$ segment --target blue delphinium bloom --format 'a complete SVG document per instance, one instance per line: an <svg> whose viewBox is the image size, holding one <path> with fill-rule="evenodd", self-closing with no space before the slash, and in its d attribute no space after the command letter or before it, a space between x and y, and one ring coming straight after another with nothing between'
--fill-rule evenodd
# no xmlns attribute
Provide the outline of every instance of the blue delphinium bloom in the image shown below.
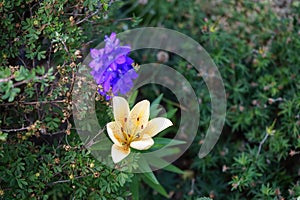
<svg viewBox="0 0 300 200"><path fill-rule="evenodd" d="M120 41L116 37L116 33L112 33L109 37L105 35L105 47L101 49L91 49L90 53L93 60L88 64L92 69L91 73L95 80L97 84L101 86L99 90L98 89L99 94L103 96L108 100L110 99L112 95L123 94L127 94L133 86L133 80L137 78L138 75L132 65L133 61L128 55L131 49L130 46L120 46Z"/></svg>

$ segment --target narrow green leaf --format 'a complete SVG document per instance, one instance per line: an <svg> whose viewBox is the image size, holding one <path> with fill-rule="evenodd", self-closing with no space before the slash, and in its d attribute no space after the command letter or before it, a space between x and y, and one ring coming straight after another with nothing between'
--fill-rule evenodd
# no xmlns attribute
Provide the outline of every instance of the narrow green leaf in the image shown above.
<svg viewBox="0 0 300 200"><path fill-rule="evenodd" d="M135 91L129 96L128 101L129 106L132 107L134 104L136 100L136 98L138 94L138 90Z"/></svg>
<svg viewBox="0 0 300 200"><path fill-rule="evenodd" d="M96 143L91 146L91 150L109 150L111 148L112 144L109 140L108 142L108 138L107 140L100 140L96 142Z"/></svg>
<svg viewBox="0 0 300 200"><path fill-rule="evenodd" d="M172 109L167 112L167 116L166 117L170 119L171 118L174 116L178 109L176 108L174 108Z"/></svg>
<svg viewBox="0 0 300 200"><path fill-rule="evenodd" d="M154 105L156 105L160 104L161 100L163 96L163 94L161 94L152 102L151 106L153 104Z"/></svg>
<svg viewBox="0 0 300 200"><path fill-rule="evenodd" d="M184 141L168 138L157 137L153 138L154 140L154 146L152 146L156 148L158 147L162 147L168 145L168 146L172 146L181 145L187 143Z"/></svg>
<svg viewBox="0 0 300 200"><path fill-rule="evenodd" d="M149 164L145 158L143 157L141 157L138 162L139 166L140 167L142 172L146 172L145 173L143 173L145 177L146 175L150 181L151 180L153 183L158 184L159 184L159 183L152 171L152 169L151 169Z"/></svg>
<svg viewBox="0 0 300 200"><path fill-rule="evenodd" d="M159 183L157 184L153 182L146 176L142 176L143 181L152 188L156 191L163 196L167 198L169 198L169 197L166 191Z"/></svg>
<svg viewBox="0 0 300 200"><path fill-rule="evenodd" d="M150 166L151 165L155 167L159 167L164 165L167 166L163 168L164 170L180 174L184 174L184 172L180 169L174 165L173 164L169 164L168 162L163 159L156 157L151 156L147 156L147 160L151 160Z"/></svg>
<svg viewBox="0 0 300 200"><path fill-rule="evenodd" d="M135 174L132 179L132 184L130 184L130 192L131 190L133 200L139 200L139 188L140 176L139 178L138 174Z"/></svg>
<svg viewBox="0 0 300 200"><path fill-rule="evenodd" d="M180 153L181 150L179 149L181 148L175 147L171 148L166 148L158 155L161 157L169 156Z"/></svg>
<svg viewBox="0 0 300 200"><path fill-rule="evenodd" d="M163 169L167 171L173 172L179 174L184 174L184 171L183 171L179 168L172 164L169 165L164 168Z"/></svg>
<svg viewBox="0 0 300 200"><path fill-rule="evenodd" d="M163 94L160 95L151 103L150 108L150 119L152 119L156 117L161 110L161 109L158 108L158 107L160 104L160 102L163 96Z"/></svg>

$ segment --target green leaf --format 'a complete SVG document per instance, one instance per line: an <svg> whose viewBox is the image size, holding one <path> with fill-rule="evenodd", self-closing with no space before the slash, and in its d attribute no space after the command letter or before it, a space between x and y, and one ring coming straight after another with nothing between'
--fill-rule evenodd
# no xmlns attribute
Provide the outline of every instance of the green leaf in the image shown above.
<svg viewBox="0 0 300 200"><path fill-rule="evenodd" d="M60 123L60 119L58 118L53 118L53 121L58 123L59 121Z"/></svg>
<svg viewBox="0 0 300 200"><path fill-rule="evenodd" d="M21 66L19 71L17 71L14 73L15 77L15 80L17 81L21 81L25 79L26 79L29 73L29 71L22 66Z"/></svg>
<svg viewBox="0 0 300 200"><path fill-rule="evenodd" d="M29 184L23 179L16 179L17 181L18 186L22 189L25 188L22 186L26 186Z"/></svg>
<svg viewBox="0 0 300 200"><path fill-rule="evenodd" d="M107 150L111 148L112 144L112 143L111 141L107 139L108 140L100 140L95 143L91 146L91 150Z"/></svg>
<svg viewBox="0 0 300 200"><path fill-rule="evenodd" d="M41 60L46 58L45 53L46 55L46 51L41 51L37 53L37 59L40 60Z"/></svg>
<svg viewBox="0 0 300 200"><path fill-rule="evenodd" d="M37 66L36 69L36 73L40 75L44 75L45 73L45 68L42 66Z"/></svg>
<svg viewBox="0 0 300 200"><path fill-rule="evenodd" d="M145 174L142 175L142 180L148 185L156 191L163 196L167 198L169 198L169 197L165 189L158 183L153 182L148 176L144 176Z"/></svg>
<svg viewBox="0 0 300 200"><path fill-rule="evenodd" d="M181 148L175 147L171 148L166 148L162 151L164 152L161 152L159 156L162 157L169 156L180 153L181 150L179 149Z"/></svg>
<svg viewBox="0 0 300 200"><path fill-rule="evenodd" d="M144 174L144 176L149 177L147 178L153 182L153 183L158 184L159 184L159 183L152 171L152 170L149 165L149 164L145 158L143 157L141 157L138 162L139 162L139 167L140 167L142 172L146 172L142 174Z"/></svg>
<svg viewBox="0 0 300 200"><path fill-rule="evenodd" d="M163 96L163 94L160 95L151 103L150 108L150 119L153 119L154 118L158 115L161 110L161 109L158 108L158 107L160 104L160 102Z"/></svg>
<svg viewBox="0 0 300 200"><path fill-rule="evenodd" d="M147 160L151 160L151 163L150 163L152 166L159 167L163 165L165 165L167 166L163 168L164 170L180 174L184 174L184 171L183 171L177 167L175 165L171 164L163 159L156 157L151 156L147 156Z"/></svg>
<svg viewBox="0 0 300 200"><path fill-rule="evenodd" d="M179 168L172 164L169 165L164 168L163 169L167 171L173 172L179 174L184 174L184 171L183 171Z"/></svg>
<svg viewBox="0 0 300 200"><path fill-rule="evenodd" d="M136 98L138 94L138 90L135 91L129 96L128 101L129 106L132 107L134 104L136 100Z"/></svg>
<svg viewBox="0 0 300 200"><path fill-rule="evenodd" d="M5 133L0 132L0 141L6 141L8 135L9 134Z"/></svg>
<svg viewBox="0 0 300 200"><path fill-rule="evenodd" d="M20 88L12 88L10 94L8 101L11 102L12 102L17 94L18 93L21 91Z"/></svg>
<svg viewBox="0 0 300 200"><path fill-rule="evenodd" d="M161 100L163 96L163 94L161 94L151 103L155 105L160 104Z"/></svg>
<svg viewBox="0 0 300 200"><path fill-rule="evenodd" d="M103 8L106 12L108 9L108 4L104 3L103 6Z"/></svg>
<svg viewBox="0 0 300 200"><path fill-rule="evenodd" d="M5 69L1 69L0 72L0 78L9 78L7 77L11 76L11 70L10 72L9 68L3 68Z"/></svg>
<svg viewBox="0 0 300 200"><path fill-rule="evenodd" d="M154 139L154 145L151 149L154 147L156 148L160 148L165 146L168 145L169 147L172 146L181 145L187 143L184 141L173 139L167 138L157 137L156 137L152 139Z"/></svg>
<svg viewBox="0 0 300 200"><path fill-rule="evenodd" d="M172 109L167 112L167 116L166 117L170 119L174 116L178 109L176 108L174 108Z"/></svg>
<svg viewBox="0 0 300 200"><path fill-rule="evenodd" d="M130 184L130 192L131 190L133 200L139 200L139 188L140 178L138 174L135 174L132 179L132 184Z"/></svg>

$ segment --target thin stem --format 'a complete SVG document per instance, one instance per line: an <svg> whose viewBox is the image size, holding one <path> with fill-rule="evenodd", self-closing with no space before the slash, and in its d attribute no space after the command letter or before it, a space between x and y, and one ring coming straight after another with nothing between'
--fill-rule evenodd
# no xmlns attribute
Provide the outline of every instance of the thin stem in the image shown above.
<svg viewBox="0 0 300 200"><path fill-rule="evenodd" d="M96 10L96 11L83 19L77 22L76 21L76 25L78 25L87 20L98 13L99 11L99 9Z"/></svg>
<svg viewBox="0 0 300 200"><path fill-rule="evenodd" d="M67 46L65 42L66 41L61 40L62 43L66 52L69 54L69 51Z"/></svg>
<svg viewBox="0 0 300 200"><path fill-rule="evenodd" d="M0 131L5 132L16 132L21 131L28 130L29 126L20 128L12 129L0 129Z"/></svg>
<svg viewBox="0 0 300 200"><path fill-rule="evenodd" d="M56 184L63 183L71 182L73 180L68 179L70 180L61 180L53 182L48 184L48 186L52 186ZM73 178L75 179L84 178L92 175L86 175L84 176L79 176Z"/></svg>
<svg viewBox="0 0 300 200"><path fill-rule="evenodd" d="M49 104L56 103L64 103L67 101L63 100L55 100L51 101L42 101L26 102L22 101L9 103L4 103L0 104L0 106L8 106L21 104L26 105L33 105L40 104L44 104L51 103Z"/></svg>
<svg viewBox="0 0 300 200"><path fill-rule="evenodd" d="M110 23L114 23L124 21L129 21L134 19L131 17L127 17L129 18L114 19L105 21L104 23L102 22L96 22L91 24L95 26L101 25L104 25Z"/></svg>
<svg viewBox="0 0 300 200"><path fill-rule="evenodd" d="M294 156L295 155L300 154L300 151L297 152L293 150L291 150L289 154L290 156Z"/></svg>
<svg viewBox="0 0 300 200"><path fill-rule="evenodd" d="M10 80L16 77L13 75L11 76L6 78L0 79L0 83L9 81Z"/></svg>
<svg viewBox="0 0 300 200"><path fill-rule="evenodd" d="M92 146L95 142L94 140L102 133L103 133L104 129L101 129L89 142L85 145L84 145L87 149Z"/></svg>
<svg viewBox="0 0 300 200"><path fill-rule="evenodd" d="M48 65L48 70L50 67L50 62L51 58L52 48L53 43L52 40L50 45L49 49L50 47L49 54L47 63Z"/></svg>
<svg viewBox="0 0 300 200"><path fill-rule="evenodd" d="M23 59L19 56L17 56L20 61L21 61L25 68L26 67L27 69L27 66Z"/></svg>
<svg viewBox="0 0 300 200"><path fill-rule="evenodd" d="M260 153L262 146L265 142L267 139L269 135L267 132L266 134L262 141L260 142L257 154L257 158Z"/></svg>
<svg viewBox="0 0 300 200"><path fill-rule="evenodd" d="M23 84L30 82L32 79L27 79L29 80L24 80L20 82L15 83L14 86L15 87L16 87ZM45 76L36 77L37 80L41 80L47 77L47 74L43 75Z"/></svg>

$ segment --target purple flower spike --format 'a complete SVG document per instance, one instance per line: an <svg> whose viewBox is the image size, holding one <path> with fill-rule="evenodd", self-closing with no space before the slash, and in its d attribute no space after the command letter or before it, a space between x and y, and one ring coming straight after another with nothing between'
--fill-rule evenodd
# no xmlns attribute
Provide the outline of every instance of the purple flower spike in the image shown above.
<svg viewBox="0 0 300 200"><path fill-rule="evenodd" d="M97 84L101 86L98 92L100 95L104 96L106 100L110 100L112 95L117 95L118 93L125 94L130 91L133 86L133 80L137 78L138 75L132 66L133 61L128 55L131 50L130 46L120 46L120 42L115 33L111 33L109 37L105 35L105 47L101 49L91 49L90 53L92 60L89 64L90 68L92 69L91 74L94 78Z"/></svg>

